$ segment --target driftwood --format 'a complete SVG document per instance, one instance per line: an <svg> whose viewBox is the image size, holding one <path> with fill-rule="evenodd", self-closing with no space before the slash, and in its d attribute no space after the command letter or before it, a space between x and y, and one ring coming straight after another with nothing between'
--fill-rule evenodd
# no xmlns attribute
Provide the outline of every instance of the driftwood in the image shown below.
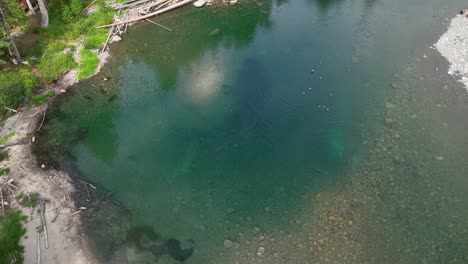
<svg viewBox="0 0 468 264"><path fill-rule="evenodd" d="M41 24L42 28L47 28L49 24L49 20L48 13L47 9L45 5L44 0L37 0L41 14L42 19L41 20Z"/></svg>
<svg viewBox="0 0 468 264"><path fill-rule="evenodd" d="M5 216L4 203L3 194L3 190L0 190L0 195L1 199L0 203L1 201L2 216Z"/></svg>
<svg viewBox="0 0 468 264"><path fill-rule="evenodd" d="M173 30L164 26L153 21L149 19L144 19L147 21L151 23L160 27L169 31L173 31Z"/></svg>
<svg viewBox="0 0 468 264"><path fill-rule="evenodd" d="M121 21L111 24L96 27L99 28L103 28L110 27L115 25L119 25L129 23L135 22L149 18L166 12L172 10L190 3L194 1L192 0L186 0L179 2L169 6L156 11L139 17L123 21Z"/></svg>
<svg viewBox="0 0 468 264"><path fill-rule="evenodd" d="M4 107L5 109L12 112L16 113L19 111L5 106Z"/></svg>
<svg viewBox="0 0 468 264"><path fill-rule="evenodd" d="M27 3L28 8L33 16L34 15L36 14L33 6L30 0L26 0L26 5Z"/></svg>
<svg viewBox="0 0 468 264"><path fill-rule="evenodd" d="M105 44L104 44L102 49L101 52L101 53L104 52L107 46L109 41L112 36L114 31L115 25L113 25L109 31Z"/></svg>
<svg viewBox="0 0 468 264"><path fill-rule="evenodd" d="M46 104L44 111L44 113L43 118L39 127L37 130L38 133L42 127L43 124L45 120L47 108L49 106Z"/></svg>
<svg viewBox="0 0 468 264"><path fill-rule="evenodd" d="M48 240L47 226L45 216L45 201L42 201L41 204L41 219L43 231L44 232L45 244L46 249L50 248L49 247Z"/></svg>
<svg viewBox="0 0 468 264"><path fill-rule="evenodd" d="M37 264L41 264L41 255L40 240L40 234L41 233L37 232Z"/></svg>

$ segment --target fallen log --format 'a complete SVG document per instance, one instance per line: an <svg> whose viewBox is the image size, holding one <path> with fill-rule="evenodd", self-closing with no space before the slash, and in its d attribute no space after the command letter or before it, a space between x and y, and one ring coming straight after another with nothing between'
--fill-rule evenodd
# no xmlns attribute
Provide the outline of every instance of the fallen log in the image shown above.
<svg viewBox="0 0 468 264"><path fill-rule="evenodd" d="M147 19L145 20L155 25L167 30L172 32L173 30L164 26L153 21L149 19Z"/></svg>
<svg viewBox="0 0 468 264"><path fill-rule="evenodd" d="M37 130L38 133L42 127L43 124L45 120L47 108L49 106L46 104L44 111L44 113L43 118L39 127Z"/></svg>
<svg viewBox="0 0 468 264"><path fill-rule="evenodd" d="M101 26L95 27L98 28L103 28L110 27L115 25L119 25L123 24L130 23L138 21L152 17L163 13L177 8L185 5L190 3L194 1L195 0L185 0L169 6L165 8L159 10L155 12L150 13L146 15L124 21L122 21L115 23Z"/></svg>
<svg viewBox="0 0 468 264"><path fill-rule="evenodd" d="M45 241L45 248L47 249L49 248L48 239L47 226L45 216L45 201L42 201L41 204L42 208L41 209L41 218L44 235Z"/></svg>

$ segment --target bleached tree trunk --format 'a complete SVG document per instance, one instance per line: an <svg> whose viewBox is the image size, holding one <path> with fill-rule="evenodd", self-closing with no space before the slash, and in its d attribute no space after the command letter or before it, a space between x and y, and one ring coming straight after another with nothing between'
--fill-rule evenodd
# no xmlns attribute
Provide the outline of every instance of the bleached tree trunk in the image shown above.
<svg viewBox="0 0 468 264"><path fill-rule="evenodd" d="M10 41L10 45L9 49L11 54L12 52L14 56L17 61L21 63L22 59L17 48L15 43L13 37L11 37L9 27L6 20L6 17L3 11L3 8L0 7L0 14L3 20L3 25L5 29L5 33L7 37ZM10 50L13 49L13 51Z"/></svg>
<svg viewBox="0 0 468 264"><path fill-rule="evenodd" d="M47 10L46 6L44 2L44 0L37 0L41 14L42 18L41 22L41 26L44 28L47 28L49 23L48 11Z"/></svg>
<svg viewBox="0 0 468 264"><path fill-rule="evenodd" d="M29 10L30 10L31 14L34 15L36 14L33 6L30 0L26 0L27 5Z"/></svg>

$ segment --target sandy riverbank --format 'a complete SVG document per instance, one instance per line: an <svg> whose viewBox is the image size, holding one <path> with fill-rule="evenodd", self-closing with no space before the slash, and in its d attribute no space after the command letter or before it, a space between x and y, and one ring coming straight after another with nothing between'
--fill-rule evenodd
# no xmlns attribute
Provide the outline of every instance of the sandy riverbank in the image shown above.
<svg viewBox="0 0 468 264"><path fill-rule="evenodd" d="M1 163L1 167L7 167L11 170L7 177L13 178L19 189L18 193L39 193L41 199L47 201L45 207L45 216L47 225L49 248L45 248L44 235L40 237L41 257L42 263L95 263L91 255L87 254L86 243L80 231L80 214L72 214L77 210L71 196L75 189L68 175L64 172L41 168L41 164L37 163L31 152L32 141L43 119L46 105L24 109L6 120L0 132L0 138L14 131L14 136L10 138L6 144L10 159ZM37 263L38 247L38 233L36 228L41 225L41 217L37 209L20 208L24 215L28 216L29 220L25 223L26 233L21 242L25 249L24 255L25 263ZM63 76L57 83L47 86L44 91L53 91L57 94L63 93L65 89L76 82L76 71L72 70ZM11 196L9 200L15 200ZM19 208L18 204L14 206Z"/></svg>

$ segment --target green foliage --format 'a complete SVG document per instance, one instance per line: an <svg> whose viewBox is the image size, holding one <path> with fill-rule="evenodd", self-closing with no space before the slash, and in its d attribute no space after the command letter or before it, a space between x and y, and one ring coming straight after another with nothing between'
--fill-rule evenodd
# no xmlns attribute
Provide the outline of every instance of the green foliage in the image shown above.
<svg viewBox="0 0 468 264"><path fill-rule="evenodd" d="M52 91L49 91L43 95L37 96L32 97L32 103L36 106L38 106L44 104L50 96L51 97L55 95L56 94Z"/></svg>
<svg viewBox="0 0 468 264"><path fill-rule="evenodd" d="M74 22L74 20L78 19L81 14L82 8L83 10L83 5L82 0L70 0L68 4L69 5L64 5L62 11L62 18L64 21L69 23Z"/></svg>
<svg viewBox="0 0 468 264"><path fill-rule="evenodd" d="M73 58L71 54L71 48L63 43L57 42L51 42L44 48L44 52L43 56L39 61L37 68L41 76L44 83L49 83L59 77L61 73L65 71L76 67L76 63ZM66 48L70 48L70 52L64 52Z"/></svg>
<svg viewBox="0 0 468 264"><path fill-rule="evenodd" d="M0 168L0 176L8 174L10 171L10 169L8 168Z"/></svg>
<svg viewBox="0 0 468 264"><path fill-rule="evenodd" d="M14 108L20 104L24 99L24 86L21 77L18 73L12 72L0 72L0 107L2 112L5 106L6 107Z"/></svg>
<svg viewBox="0 0 468 264"><path fill-rule="evenodd" d="M106 41L107 37L107 32L103 31L105 32L101 33L91 36L85 40L84 44L84 48L87 49L99 49L104 42Z"/></svg>
<svg viewBox="0 0 468 264"><path fill-rule="evenodd" d="M80 62L79 66L78 79L81 79L86 78L90 76L95 72L97 67L99 63L99 59L96 54L95 54L89 50L83 49L80 53Z"/></svg>
<svg viewBox="0 0 468 264"><path fill-rule="evenodd" d="M8 152L9 151L0 151L0 162L6 160L8 160L9 157Z"/></svg>
<svg viewBox="0 0 468 264"><path fill-rule="evenodd" d="M16 28L21 29L25 28L27 21L24 11L20 5L19 1L4 0L0 0L0 6L3 8L6 19L7 20L8 30L11 30ZM0 57L7 54L7 50L10 45L5 29L3 26L3 21L0 16L1 23L0 32ZM6 61L1 60L0 61L2 64Z"/></svg>
<svg viewBox="0 0 468 264"><path fill-rule="evenodd" d="M35 76L29 71L25 69L21 69L19 73L23 81L23 83L24 95L29 97L30 96L33 94L35 90L38 86L39 85L37 77Z"/></svg>
<svg viewBox="0 0 468 264"><path fill-rule="evenodd" d="M39 199L39 194L34 192L27 195L23 193L18 194L15 198L19 205L23 207L31 208L35 208L37 206Z"/></svg>
<svg viewBox="0 0 468 264"><path fill-rule="evenodd" d="M21 215L20 211L11 211L5 216L0 216L0 263L23 263L23 258L22 254L24 250L22 246L19 243L21 238L26 232L21 223L26 221L28 217ZM12 259L16 259L16 262L12 262Z"/></svg>
<svg viewBox="0 0 468 264"><path fill-rule="evenodd" d="M18 71L8 71L0 72L0 107L3 111L4 107L14 108L20 104L24 100L25 96L30 96L38 85L38 81L36 77L29 71L25 69L21 69Z"/></svg>
<svg viewBox="0 0 468 264"><path fill-rule="evenodd" d="M0 145L2 145L6 144L8 140L16 134L13 130L12 132L9 133L0 139Z"/></svg>
<svg viewBox="0 0 468 264"><path fill-rule="evenodd" d="M98 6L98 10L93 13L86 16L82 14L83 7L88 5L92 1L74 0L70 0L70 2L63 0L50 1L49 8L49 14L50 24L48 29L41 29L39 30L42 35L64 40L73 40L75 41L82 37L95 35L103 30L96 29L96 26L113 22L114 11L106 6L102 0L97 2Z"/></svg>

